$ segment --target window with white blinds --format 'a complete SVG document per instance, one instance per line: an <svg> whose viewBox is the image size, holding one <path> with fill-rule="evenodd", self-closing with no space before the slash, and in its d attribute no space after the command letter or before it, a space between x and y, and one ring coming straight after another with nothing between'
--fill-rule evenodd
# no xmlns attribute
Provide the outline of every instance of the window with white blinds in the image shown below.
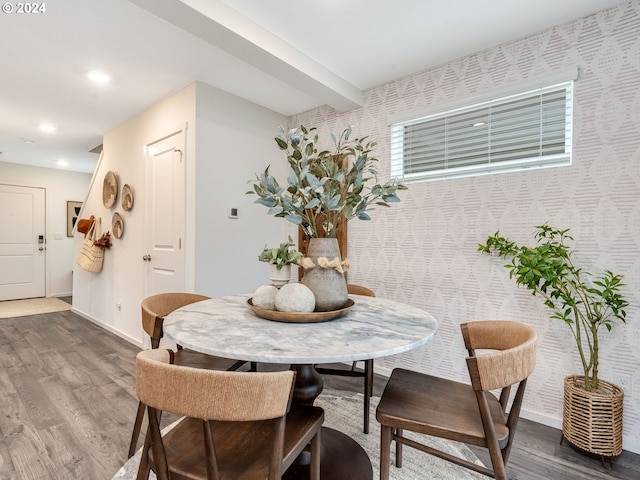
<svg viewBox="0 0 640 480"><path fill-rule="evenodd" d="M519 170L534 167L570 165L571 159L573 81L447 111L391 125L391 176L400 178L407 182Z"/></svg>

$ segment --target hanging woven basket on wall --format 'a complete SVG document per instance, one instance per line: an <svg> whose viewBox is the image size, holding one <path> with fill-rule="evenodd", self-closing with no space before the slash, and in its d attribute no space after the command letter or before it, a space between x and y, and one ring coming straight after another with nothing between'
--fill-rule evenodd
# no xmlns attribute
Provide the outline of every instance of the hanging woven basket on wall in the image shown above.
<svg viewBox="0 0 640 480"><path fill-rule="evenodd" d="M623 405L624 393L622 389L611 383L599 379L597 391L588 392L584 390L584 376L571 375L565 378L564 387L563 436L573 444L584 450L601 456L610 457L620 455L622 451Z"/></svg>

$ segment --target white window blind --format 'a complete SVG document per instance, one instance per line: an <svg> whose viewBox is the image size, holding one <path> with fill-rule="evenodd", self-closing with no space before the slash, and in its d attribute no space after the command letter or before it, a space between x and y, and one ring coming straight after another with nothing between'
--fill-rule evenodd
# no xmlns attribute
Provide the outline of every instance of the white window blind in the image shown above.
<svg viewBox="0 0 640 480"><path fill-rule="evenodd" d="M447 111L391 125L391 176L401 178L406 182L518 170L532 167L570 165L571 159L572 105L573 81Z"/></svg>

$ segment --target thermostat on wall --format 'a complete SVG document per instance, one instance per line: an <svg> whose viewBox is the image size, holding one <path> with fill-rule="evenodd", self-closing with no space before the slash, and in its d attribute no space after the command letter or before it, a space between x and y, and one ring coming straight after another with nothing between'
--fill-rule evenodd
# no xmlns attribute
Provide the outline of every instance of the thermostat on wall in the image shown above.
<svg viewBox="0 0 640 480"><path fill-rule="evenodd" d="M239 218L238 217L238 209L233 207L227 209L227 214L228 218L235 219Z"/></svg>

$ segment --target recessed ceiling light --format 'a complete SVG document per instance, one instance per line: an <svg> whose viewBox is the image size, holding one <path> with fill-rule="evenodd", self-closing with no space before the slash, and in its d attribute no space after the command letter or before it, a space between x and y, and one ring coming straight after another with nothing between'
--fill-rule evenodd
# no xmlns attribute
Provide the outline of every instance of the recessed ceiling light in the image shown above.
<svg viewBox="0 0 640 480"><path fill-rule="evenodd" d="M57 165L62 166L68 166L68 161L64 160L58 160L57 163Z"/></svg>
<svg viewBox="0 0 640 480"><path fill-rule="evenodd" d="M26 144L35 144L36 142L34 140L30 139L23 139L23 142Z"/></svg>
<svg viewBox="0 0 640 480"><path fill-rule="evenodd" d="M87 76L89 79L96 83L102 84L106 84L110 82L111 78L110 76L103 72L97 71L98 70L93 70L88 73Z"/></svg>
<svg viewBox="0 0 640 480"><path fill-rule="evenodd" d="M57 127L50 124L41 124L39 127L40 130L47 133L52 133L56 131L57 129Z"/></svg>

